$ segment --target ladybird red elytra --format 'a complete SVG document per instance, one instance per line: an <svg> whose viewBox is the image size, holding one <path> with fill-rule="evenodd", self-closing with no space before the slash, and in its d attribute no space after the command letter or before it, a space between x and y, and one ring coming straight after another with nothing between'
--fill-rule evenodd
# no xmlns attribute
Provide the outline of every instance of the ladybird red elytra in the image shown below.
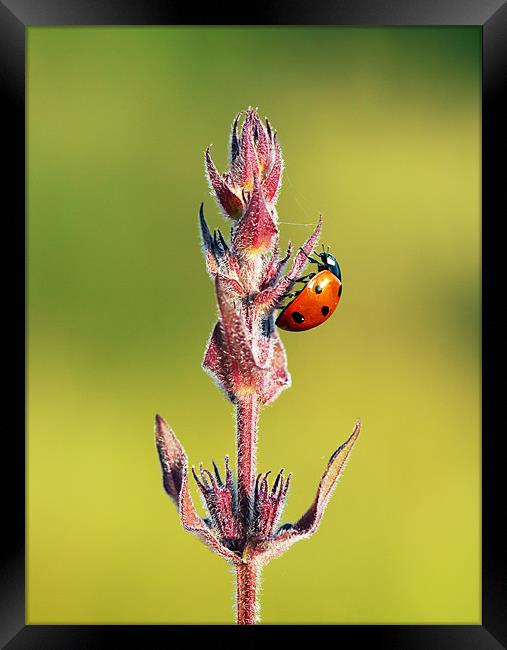
<svg viewBox="0 0 507 650"><path fill-rule="evenodd" d="M289 331L306 331L324 323L334 312L340 300L342 288L341 270L335 257L328 252L319 253L315 252L319 259L308 258L312 263L317 264L318 272L309 274L295 282L305 282L304 288L296 293L294 298L282 310L275 323L279 328Z"/></svg>

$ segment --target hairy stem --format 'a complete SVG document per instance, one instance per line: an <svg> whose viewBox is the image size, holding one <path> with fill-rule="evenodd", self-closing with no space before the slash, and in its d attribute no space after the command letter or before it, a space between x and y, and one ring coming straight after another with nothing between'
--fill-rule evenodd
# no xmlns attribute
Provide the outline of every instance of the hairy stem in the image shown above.
<svg viewBox="0 0 507 650"><path fill-rule="evenodd" d="M253 502L253 492L256 468L257 435L259 412L260 407L257 393L254 392L241 397L237 402L237 463L238 485L238 511L243 530L243 536L247 538L250 522L250 515ZM257 569L253 562L248 562L236 568L237 576L237 624L253 625L256 621L257 591Z"/></svg>
<svg viewBox="0 0 507 650"><path fill-rule="evenodd" d="M257 576L258 570L253 562L249 562L237 567L236 571L237 579L237 623L241 625L254 625L256 622L256 613L257 605L256 601L257 583Z"/></svg>
<svg viewBox="0 0 507 650"><path fill-rule="evenodd" d="M245 530L248 527L253 488L256 472L257 432L259 413L259 401L256 393L252 393L238 399L237 406L237 462L238 484L238 510L242 519Z"/></svg>

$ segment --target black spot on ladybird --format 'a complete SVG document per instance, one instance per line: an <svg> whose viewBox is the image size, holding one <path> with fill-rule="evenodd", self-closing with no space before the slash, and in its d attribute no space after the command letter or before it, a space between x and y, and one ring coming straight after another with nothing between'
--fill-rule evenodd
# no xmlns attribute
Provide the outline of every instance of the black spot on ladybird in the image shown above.
<svg viewBox="0 0 507 650"><path fill-rule="evenodd" d="M338 297L341 297L342 291L342 286L341 283L339 289L338 293Z"/></svg>
<svg viewBox="0 0 507 650"><path fill-rule="evenodd" d="M318 295L319 294L322 292L322 288L321 286L317 284L315 287L315 291Z"/></svg>
<svg viewBox="0 0 507 650"><path fill-rule="evenodd" d="M327 307L326 305L321 308L321 313L324 315L322 316L327 316L330 310L328 306Z"/></svg>
<svg viewBox="0 0 507 650"><path fill-rule="evenodd" d="M300 324L304 322L304 317L301 313L296 311L291 314L292 319L297 323Z"/></svg>

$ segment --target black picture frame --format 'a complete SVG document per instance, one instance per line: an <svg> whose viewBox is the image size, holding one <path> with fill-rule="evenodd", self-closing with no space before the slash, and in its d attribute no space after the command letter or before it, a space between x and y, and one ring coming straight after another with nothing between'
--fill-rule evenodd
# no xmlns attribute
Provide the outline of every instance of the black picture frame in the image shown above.
<svg viewBox="0 0 507 650"><path fill-rule="evenodd" d="M4 275L4 301L11 315L4 344L13 354L8 377L8 403L12 424L3 428L2 510L4 551L0 576L0 645L13 650L24 648L101 648L129 643L145 647L158 647L166 643L179 626L142 625L25 625L25 485L25 440L20 422L24 420L25 294L25 32L32 25L193 25L196 17L205 24L338 25L371 26L474 25L482 27L483 59L482 187L483 251L487 242L487 254L483 259L482 297L483 301L483 349L482 540L482 625L342 625L335 640L343 646L360 643L382 648L417 648L473 650L507 648L507 610L505 561L506 540L498 534L499 521L505 518L502 473L503 459L496 446L502 433L494 382L487 378L499 356L494 337L502 331L502 321L492 316L492 309L498 298L495 248L499 243L492 230L506 214L504 156L507 107L501 93L507 76L507 0L342 0L328 1L280 0L271 6L263 0L243 6L213 3L198 9L166 0L0 0L0 83L3 93L4 188L4 252L11 252ZM319 633L332 632L329 626L319 626ZM270 626L256 626L254 635ZM239 633L243 628L222 626ZM283 634L291 634L290 626L285 626ZM209 638L209 630L202 631Z"/></svg>

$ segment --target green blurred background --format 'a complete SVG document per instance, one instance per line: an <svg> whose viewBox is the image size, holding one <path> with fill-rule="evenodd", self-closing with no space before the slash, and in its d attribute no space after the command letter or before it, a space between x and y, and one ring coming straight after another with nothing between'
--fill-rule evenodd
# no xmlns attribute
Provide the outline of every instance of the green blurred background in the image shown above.
<svg viewBox="0 0 507 650"><path fill-rule="evenodd" d="M278 205L282 243L304 241L321 211L325 217L322 241L330 246L342 265L344 290L340 306L330 322L305 334L282 333L294 385L261 415L259 470L286 468L294 474L284 521L294 521L309 505L329 456L362 417L363 431L315 538L300 543L264 569L260 613L265 623L479 623L480 619L480 151L480 28L36 28L28 32L28 623L158 623L233 622L235 578L226 564L181 528L176 510L164 493L153 438L153 417L159 411L176 430L193 464L235 454L232 409L199 365L215 316L214 294L201 257L196 214L202 200L211 226L228 229L209 194L203 171L203 150L212 142L216 166L225 171L230 126L236 112L254 104L278 131L287 171Z"/></svg>

